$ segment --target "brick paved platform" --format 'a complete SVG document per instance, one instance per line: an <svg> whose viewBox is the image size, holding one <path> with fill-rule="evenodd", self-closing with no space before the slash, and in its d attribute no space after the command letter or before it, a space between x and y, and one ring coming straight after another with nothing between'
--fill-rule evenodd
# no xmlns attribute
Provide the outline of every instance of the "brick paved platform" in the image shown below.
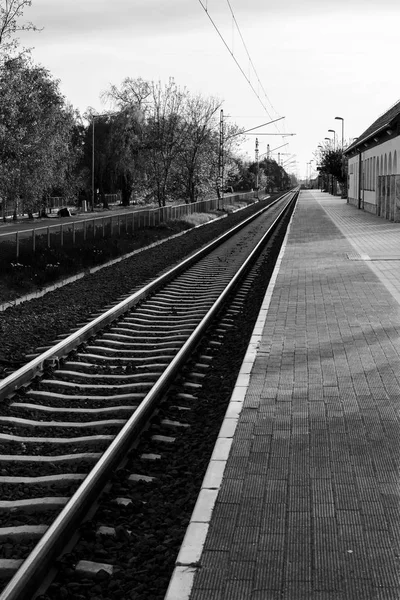
<svg viewBox="0 0 400 600"><path fill-rule="evenodd" d="M303 191L252 339L182 548L166 599L173 600L400 600L400 336L400 226L355 209L343 200L315 191Z"/></svg>

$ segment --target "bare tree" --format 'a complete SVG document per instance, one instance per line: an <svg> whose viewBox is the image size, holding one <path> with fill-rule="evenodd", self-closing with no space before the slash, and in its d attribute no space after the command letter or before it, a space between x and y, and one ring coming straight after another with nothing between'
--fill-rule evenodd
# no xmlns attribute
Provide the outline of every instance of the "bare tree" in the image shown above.
<svg viewBox="0 0 400 600"><path fill-rule="evenodd" d="M102 100L111 103L112 108L118 108L122 110L133 107L140 112L145 112L149 104L149 99L151 95L151 84L141 78L134 79L129 77L126 77L119 88L115 85L111 85L109 89L103 92L101 95Z"/></svg>
<svg viewBox="0 0 400 600"><path fill-rule="evenodd" d="M205 167L209 161L211 147L215 147L212 142L215 140L215 134L218 130L218 124L215 118L216 112L221 107L221 102L214 98L206 98L199 95L195 96L188 96L186 103L185 118L187 129L187 134L181 147L180 158L182 167L180 171L185 191L185 199L190 202L195 202L201 191L201 186L205 173ZM211 156L216 153L211 152Z"/></svg>
<svg viewBox="0 0 400 600"><path fill-rule="evenodd" d="M146 131L147 137L146 141L150 158L149 165L149 183L160 206L165 206L168 196L176 190L176 169L178 165L178 158L182 148L186 142L188 135L188 128L184 116L188 93L186 89L180 89L171 77L169 81L164 87L161 83L152 83L152 113L147 122L147 127Z"/></svg>
<svg viewBox="0 0 400 600"><path fill-rule="evenodd" d="M17 32L31 30L37 31L39 30L32 22L20 23L19 21L23 15L25 8L31 6L31 0L0 0L0 51L3 53L9 53L15 50L19 41L14 37Z"/></svg>

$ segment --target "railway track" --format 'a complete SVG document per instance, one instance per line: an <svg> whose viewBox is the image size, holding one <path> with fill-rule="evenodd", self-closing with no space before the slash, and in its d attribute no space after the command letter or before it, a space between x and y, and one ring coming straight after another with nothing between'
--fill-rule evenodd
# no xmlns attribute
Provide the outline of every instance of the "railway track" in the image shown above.
<svg viewBox="0 0 400 600"><path fill-rule="evenodd" d="M26 366L8 377L0 385L0 395L3 399L0 421L0 483L2 490L0 506L0 537L4 543L0 569L4 581L13 576L0 595L0 600L31 598L57 555L64 549L67 541L138 437L154 414L157 404L180 373L199 344L202 337L246 273L296 195L291 193L226 236L222 236L207 249L197 253L138 292L126 298L51 348L46 348ZM190 429L184 415L212 360L210 353L201 356L183 383L170 413L157 421L157 433L144 434L150 448L167 447L179 432ZM151 482L153 477L139 472L128 474L129 481L139 486ZM98 562L79 566L86 576L91 570L107 573L107 562ZM140 459L154 465L160 455L155 450L140 454ZM133 502L127 497L115 495L112 502L123 507ZM116 529L108 525L98 534L116 536ZM223 331L232 326L234 319L232 315L221 327ZM220 342L216 339L212 342L217 349Z"/></svg>

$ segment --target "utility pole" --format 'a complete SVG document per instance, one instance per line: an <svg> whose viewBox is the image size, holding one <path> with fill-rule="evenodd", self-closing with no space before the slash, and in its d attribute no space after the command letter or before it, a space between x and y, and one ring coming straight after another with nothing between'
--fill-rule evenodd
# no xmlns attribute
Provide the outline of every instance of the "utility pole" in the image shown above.
<svg viewBox="0 0 400 600"><path fill-rule="evenodd" d="M256 171L256 194L257 200L259 197L258 191L259 187L259 147L258 138L256 138L255 143L255 151Z"/></svg>
<svg viewBox="0 0 400 600"><path fill-rule="evenodd" d="M220 125L219 148L219 159L218 163L219 169L219 179L218 202L218 211L219 209L219 202L220 198L223 199L224 195L224 189L223 191L224 183L224 118L223 111L221 108L220 115Z"/></svg>

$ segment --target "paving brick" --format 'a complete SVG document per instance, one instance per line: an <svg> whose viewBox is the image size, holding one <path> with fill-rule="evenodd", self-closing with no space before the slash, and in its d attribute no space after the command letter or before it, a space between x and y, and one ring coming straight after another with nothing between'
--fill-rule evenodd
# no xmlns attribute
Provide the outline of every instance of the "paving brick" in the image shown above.
<svg viewBox="0 0 400 600"><path fill-rule="evenodd" d="M234 579L246 581L245 580L253 581L254 571L256 567L256 562L234 562L234 561L230 563L229 569L227 573L227 579L230 580Z"/></svg>
<svg viewBox="0 0 400 600"><path fill-rule="evenodd" d="M252 374L243 374L240 400L244 402L202 556L203 573L195 578L191 600L392 600L400 598L399 565L400 546L399 489L400 420L400 277L396 263L375 259L391 255L400 244L400 226L355 209L342 200L314 191L303 191L296 210L269 304ZM365 255L376 258L368 262L363 259Z"/></svg>
<svg viewBox="0 0 400 600"><path fill-rule="evenodd" d="M242 600L245 598L249 598L252 592L252 582L248 580L228 580L226 585L224 599L227 600Z"/></svg>
<svg viewBox="0 0 400 600"><path fill-rule="evenodd" d="M196 573L195 580L196 587L207 590L223 590L225 587L225 572L219 569L211 569L204 567Z"/></svg>

